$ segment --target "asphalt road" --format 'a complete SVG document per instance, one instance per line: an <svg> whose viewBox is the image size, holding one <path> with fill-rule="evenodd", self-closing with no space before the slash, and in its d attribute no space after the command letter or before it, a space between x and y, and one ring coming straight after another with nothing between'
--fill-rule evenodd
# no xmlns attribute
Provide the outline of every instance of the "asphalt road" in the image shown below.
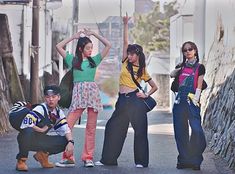
<svg viewBox="0 0 235 174"><path fill-rule="evenodd" d="M73 168L61 168L45 169L41 168L40 164L34 160L32 156L35 152L30 152L29 158L27 162L29 169L28 173L43 174L55 174L59 173L74 174L89 174L93 173L98 174L128 174L132 173L139 174L137 173L146 174L191 174L195 173L200 174L230 174L235 173L226 167L226 162L215 156L207 149L204 154L204 160L201 167L201 171L195 171L188 169L180 170L176 169L176 162L177 152L173 134L172 115L165 111L153 111L148 114L149 124L149 136L150 158L149 167L140 169L135 167L133 153L133 131L130 126L127 137L121 154L118 160L119 165L114 167L112 166L97 166L93 168L87 168L83 167L83 163L80 159L80 155L82 150L84 137L84 131L86 119L86 115L82 116L82 120L81 125L77 125L74 129L76 166ZM17 133L16 131L12 131L7 134L0 136L0 174L11 174L22 173L15 170L16 161L15 156L18 150L16 139ZM102 148L104 132L104 128L107 120L110 116L113 110L105 110L99 114L96 137L96 150L94 158L94 162L100 159ZM56 162L60 160L61 154L53 155L49 158L51 162Z"/></svg>

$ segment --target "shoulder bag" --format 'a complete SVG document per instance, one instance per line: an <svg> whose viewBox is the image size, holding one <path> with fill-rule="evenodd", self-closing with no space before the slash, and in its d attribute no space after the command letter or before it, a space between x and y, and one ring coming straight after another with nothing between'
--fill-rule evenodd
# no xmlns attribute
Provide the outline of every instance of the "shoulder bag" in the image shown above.
<svg viewBox="0 0 235 174"><path fill-rule="evenodd" d="M59 101L59 106L63 108L69 108L70 104L71 104L73 89L73 68L71 68L63 77L61 81L59 86L60 88L60 93L61 99Z"/></svg>
<svg viewBox="0 0 235 174"><path fill-rule="evenodd" d="M148 98L142 98L143 103L144 101L145 107L144 109L147 111L145 112L147 112L151 111L157 104L155 100L150 96L146 97ZM131 75L132 79L138 88L145 93L145 92L138 82L135 78L134 75L133 68L131 65Z"/></svg>

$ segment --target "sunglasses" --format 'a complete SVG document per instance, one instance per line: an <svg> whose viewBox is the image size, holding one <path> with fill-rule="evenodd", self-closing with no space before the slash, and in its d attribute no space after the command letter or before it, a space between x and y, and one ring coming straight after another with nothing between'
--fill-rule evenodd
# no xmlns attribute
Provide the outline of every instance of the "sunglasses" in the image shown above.
<svg viewBox="0 0 235 174"><path fill-rule="evenodd" d="M187 49L183 49L183 51L184 53L188 51L190 52L194 49L193 48L189 48Z"/></svg>

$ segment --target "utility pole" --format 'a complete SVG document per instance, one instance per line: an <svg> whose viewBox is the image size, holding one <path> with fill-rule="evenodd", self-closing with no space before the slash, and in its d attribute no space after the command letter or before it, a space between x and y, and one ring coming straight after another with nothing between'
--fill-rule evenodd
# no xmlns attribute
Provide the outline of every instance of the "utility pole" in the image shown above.
<svg viewBox="0 0 235 174"><path fill-rule="evenodd" d="M73 7L72 22L72 35L78 31L78 19L79 5L79 0L73 0ZM73 42L72 48L74 52L75 51L76 43Z"/></svg>
<svg viewBox="0 0 235 174"><path fill-rule="evenodd" d="M31 56L31 63L30 80L30 99L32 104L34 104L38 103L39 89L38 90L39 82L39 16L40 0L33 0L32 13L33 13L32 22L32 42L31 51L32 49Z"/></svg>

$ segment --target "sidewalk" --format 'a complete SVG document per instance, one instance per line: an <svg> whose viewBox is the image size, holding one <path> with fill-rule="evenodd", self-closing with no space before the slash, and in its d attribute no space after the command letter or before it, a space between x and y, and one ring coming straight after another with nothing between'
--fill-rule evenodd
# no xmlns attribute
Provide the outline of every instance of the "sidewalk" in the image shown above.
<svg viewBox="0 0 235 174"><path fill-rule="evenodd" d="M211 173L216 174L231 174L235 173L226 167L227 164L222 160L214 155L207 148L204 154L204 160L201 167L201 171L194 171L190 169L178 170L176 168L176 162L177 152L173 132L172 115L164 110L151 112L148 116L149 120L149 132L150 162L148 168L138 169L134 167L133 150L133 130L130 126L128 133L122 152L118 160L119 164L118 167L104 167L84 168L80 156L83 146L85 121L86 117L82 116L82 124L78 125L74 128L75 146L75 150L76 164L75 168L69 168L63 169L59 168L47 169L42 169L38 162L35 161L32 156L35 152L30 152L29 158L27 162L29 169L29 173L36 173L56 174L60 172L68 174L77 173L77 174L81 173L112 174L142 173L151 174L190 174L194 173L207 174ZM17 133L16 131L12 131L7 134L0 137L0 168L1 166L0 174L11 174L20 173L15 170L16 161L15 157L18 151L17 143L16 139ZM94 158L94 161L99 160L101 155L103 141L104 127L108 118L109 118L113 110L106 110L99 114L96 137L96 150ZM50 161L55 162L60 160L61 154L50 156Z"/></svg>

